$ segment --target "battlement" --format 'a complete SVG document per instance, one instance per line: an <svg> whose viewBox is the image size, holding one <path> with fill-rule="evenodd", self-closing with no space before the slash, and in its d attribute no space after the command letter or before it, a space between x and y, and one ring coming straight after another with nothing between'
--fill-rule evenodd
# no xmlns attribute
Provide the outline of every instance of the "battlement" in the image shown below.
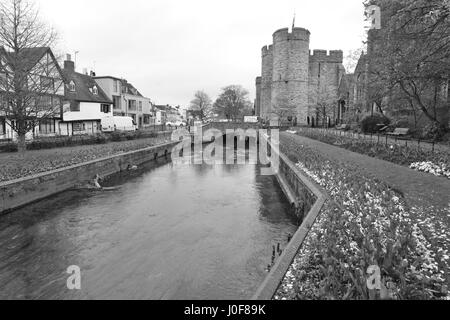
<svg viewBox="0 0 450 320"><path fill-rule="evenodd" d="M308 41L309 43L310 37L310 31L304 28L294 28L292 31L291 35L290 33L290 40L299 40Z"/></svg>
<svg viewBox="0 0 450 320"><path fill-rule="evenodd" d="M311 55L311 49L310 52L310 61L313 62L333 62L342 63L343 61L343 51L341 50L329 50L331 51L317 49L312 51L314 52Z"/></svg>
<svg viewBox="0 0 450 320"><path fill-rule="evenodd" d="M287 28L283 28L274 32L273 36L274 42L274 43L277 41L287 41L289 37L289 29Z"/></svg>
<svg viewBox="0 0 450 320"><path fill-rule="evenodd" d="M264 46L262 49L262 56L266 56L270 54L272 54L273 50L273 45L268 45L270 46Z"/></svg>
<svg viewBox="0 0 450 320"><path fill-rule="evenodd" d="M305 41L309 41L310 37L310 31L304 28L294 28L291 33L290 33L288 28L284 28L276 31L273 35L273 39L274 43L284 41L296 40Z"/></svg>

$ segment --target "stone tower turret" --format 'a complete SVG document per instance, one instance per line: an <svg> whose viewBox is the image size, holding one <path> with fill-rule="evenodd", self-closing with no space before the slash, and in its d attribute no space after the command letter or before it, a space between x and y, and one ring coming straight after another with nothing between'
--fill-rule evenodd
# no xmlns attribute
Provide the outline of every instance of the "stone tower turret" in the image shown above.
<svg viewBox="0 0 450 320"><path fill-rule="evenodd" d="M271 103L273 110L272 118L278 118L280 108L292 110L288 114L293 117L297 117L298 121L301 121L307 117L308 98L309 48L310 32L302 28L293 28L292 33L291 34L287 28L276 31L273 35L273 65L272 92Z"/></svg>
<svg viewBox="0 0 450 320"><path fill-rule="evenodd" d="M272 85L273 69L273 46L271 45L269 46L264 46L262 49L262 61L261 94L260 111L261 117L265 118L270 116L271 110Z"/></svg>
<svg viewBox="0 0 450 320"><path fill-rule="evenodd" d="M261 77L257 77L256 80L256 90L255 109L255 115L260 117L261 115L261 83L262 79Z"/></svg>
<svg viewBox="0 0 450 320"><path fill-rule="evenodd" d="M310 32L303 28L294 28L290 33L288 28L277 30L273 35L273 45L262 47L262 78L256 82L257 99L260 96L260 104L256 99L256 106L260 105L260 116L266 120L278 121L281 117L282 122L288 121L301 125L317 123L317 116L316 112L319 99L329 98L331 104L338 103L338 92L339 82L345 70L342 64L343 60L343 52L339 50L333 50L328 53L326 50L314 50L312 55L309 50L310 38ZM334 114L326 116L333 120Z"/></svg>

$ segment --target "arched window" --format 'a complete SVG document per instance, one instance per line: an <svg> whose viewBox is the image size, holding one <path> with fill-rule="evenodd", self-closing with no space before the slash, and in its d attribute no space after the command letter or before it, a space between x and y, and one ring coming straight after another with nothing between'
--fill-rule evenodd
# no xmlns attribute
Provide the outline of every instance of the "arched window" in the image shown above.
<svg viewBox="0 0 450 320"><path fill-rule="evenodd" d="M98 90L97 86L94 86L92 90L92 91L94 95L98 95Z"/></svg>
<svg viewBox="0 0 450 320"><path fill-rule="evenodd" d="M69 84L69 89L71 92L75 92L76 91L76 87L74 81L72 80Z"/></svg>

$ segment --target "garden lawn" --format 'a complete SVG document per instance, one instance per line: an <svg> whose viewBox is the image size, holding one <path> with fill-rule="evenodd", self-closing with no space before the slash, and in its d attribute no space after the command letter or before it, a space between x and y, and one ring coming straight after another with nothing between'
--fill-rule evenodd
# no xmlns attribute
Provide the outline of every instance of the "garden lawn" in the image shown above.
<svg viewBox="0 0 450 320"><path fill-rule="evenodd" d="M413 167L419 171L425 172L450 179L450 148L444 145L435 145L434 152L431 144L424 142L419 146L411 141L407 144L408 141L397 140L388 136L387 140L382 136L378 144L377 140L379 137L374 136L372 141L370 136L367 136L358 138L346 135L340 136L338 132L333 130L311 129L299 128L299 135L358 153L362 154L408 167Z"/></svg>
<svg viewBox="0 0 450 320"><path fill-rule="evenodd" d="M98 145L90 145L52 149L31 151L27 151L24 156L17 153L0 153L0 182L8 181L36 174L82 163L118 154L141 149L152 146L168 142L168 138L162 137L150 138L118 142L114 142Z"/></svg>
<svg viewBox="0 0 450 320"><path fill-rule="evenodd" d="M369 266L377 265L381 268L384 285L390 288L383 291L383 295L399 299L422 299L449 298L448 287L450 280L450 236L448 231L450 224L450 181L381 160L362 155L314 140L292 134L282 133L280 137L280 149L302 170L314 181L327 191L330 198L310 232L275 298L280 299L365 299L377 297L373 291L368 290L366 284L367 276L366 271Z"/></svg>

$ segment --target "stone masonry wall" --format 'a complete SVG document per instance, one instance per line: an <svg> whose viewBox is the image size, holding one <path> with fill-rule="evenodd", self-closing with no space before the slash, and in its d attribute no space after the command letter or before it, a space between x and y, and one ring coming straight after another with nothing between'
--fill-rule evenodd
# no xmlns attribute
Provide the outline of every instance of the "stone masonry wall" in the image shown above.
<svg viewBox="0 0 450 320"><path fill-rule="evenodd" d="M343 65L343 52L339 50L327 52L326 50L314 50L312 55L309 58L309 92L308 103L310 107L308 111L308 115L310 119L315 118L317 121L317 113L314 107L319 100L325 101L328 100L333 100L329 103L335 102L337 106L338 97L339 83L341 78L345 72Z"/></svg>
<svg viewBox="0 0 450 320"><path fill-rule="evenodd" d="M271 106L272 87L273 67L273 46L265 46L262 50L262 66L261 89L261 117L266 118L270 114Z"/></svg>
<svg viewBox="0 0 450 320"><path fill-rule="evenodd" d="M106 158L88 162L73 166L4 183L0 183L0 213L3 213L49 196L75 187L92 180L96 174L104 177L127 169L128 165L138 165L166 155L170 153L177 142L173 142L162 145L151 147Z"/></svg>

